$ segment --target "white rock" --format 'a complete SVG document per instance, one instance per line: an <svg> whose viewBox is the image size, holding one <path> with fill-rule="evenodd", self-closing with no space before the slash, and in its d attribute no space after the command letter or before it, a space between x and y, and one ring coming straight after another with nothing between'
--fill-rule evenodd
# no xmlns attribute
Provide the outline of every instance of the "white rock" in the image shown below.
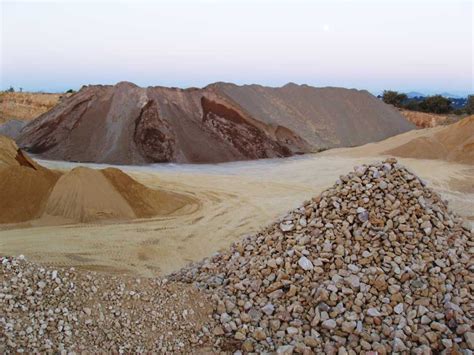
<svg viewBox="0 0 474 355"><path fill-rule="evenodd" d="M397 304L394 308L394 312L398 314L399 314L403 313L404 309L404 307L403 303L401 303Z"/></svg>
<svg viewBox="0 0 474 355"><path fill-rule="evenodd" d="M372 317L380 317L381 315L381 313L375 308L369 308L367 311L367 315L368 315Z"/></svg>
<svg viewBox="0 0 474 355"><path fill-rule="evenodd" d="M323 328L331 330L336 328L337 325L335 320L331 319L330 319L323 321L322 326Z"/></svg>
<svg viewBox="0 0 474 355"><path fill-rule="evenodd" d="M311 261L309 259L304 256L302 256L298 261L299 266L304 270L307 271L313 270L313 265Z"/></svg>
<svg viewBox="0 0 474 355"><path fill-rule="evenodd" d="M269 315L272 315L274 311L275 308L274 308L273 304L269 303L267 304L263 307L262 306L262 310L265 314Z"/></svg>
<svg viewBox="0 0 474 355"><path fill-rule="evenodd" d="M294 224L292 223L281 223L280 225L280 229L284 232L288 232L293 230L294 228Z"/></svg>

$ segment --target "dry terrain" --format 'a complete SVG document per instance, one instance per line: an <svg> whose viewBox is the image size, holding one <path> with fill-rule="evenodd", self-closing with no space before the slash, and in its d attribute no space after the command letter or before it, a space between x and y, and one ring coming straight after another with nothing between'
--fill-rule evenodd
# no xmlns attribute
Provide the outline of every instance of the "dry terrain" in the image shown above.
<svg viewBox="0 0 474 355"><path fill-rule="evenodd" d="M24 121L29 121L48 111L56 105L57 105L64 94L40 93L14 92L15 93L4 92L0 92L0 124L13 119Z"/></svg>
<svg viewBox="0 0 474 355"><path fill-rule="evenodd" d="M131 273L146 276L171 273L192 261L196 261L228 246L243 235L257 231L275 219L328 187L342 174L355 165L379 160L386 155L386 151L398 147L422 136L430 136L442 131L443 126L427 130L415 130L384 141L355 148L336 149L317 154L294 157L281 160L264 160L213 165L153 165L144 167L124 166L120 167L139 182L150 188L170 191L193 198L199 202L177 216L166 216L108 224L96 223L57 225L55 220L44 220L28 222L21 225L3 225L0 234L0 249L10 255L25 254L32 260L56 266L74 266L86 269ZM474 218L474 169L472 165L446 161L411 158L403 158L399 160L424 179L449 202L452 209L472 222ZM39 161L49 168L67 171L78 164L50 161ZM90 167L104 167L91 164Z"/></svg>

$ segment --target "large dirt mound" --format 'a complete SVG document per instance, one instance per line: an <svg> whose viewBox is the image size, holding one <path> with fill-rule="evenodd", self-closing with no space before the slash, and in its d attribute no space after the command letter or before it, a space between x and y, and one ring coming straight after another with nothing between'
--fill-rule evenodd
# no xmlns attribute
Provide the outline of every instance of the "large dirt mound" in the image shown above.
<svg viewBox="0 0 474 355"><path fill-rule="evenodd" d="M474 164L474 116L469 116L460 121L445 127L441 130L427 136L419 137L385 153L396 156L423 159L439 159L467 164Z"/></svg>
<svg viewBox="0 0 474 355"><path fill-rule="evenodd" d="M153 162L215 162L287 156L298 153L311 152L333 147L357 145L379 140L415 128L398 111L375 98L367 92L337 88L315 88L290 84L280 88L271 88L254 85L242 86L220 83L213 84L201 89L181 89L158 87L141 88L131 83L122 82L114 86L87 86L26 126L17 140L19 145L46 158L81 161L128 164L137 164Z"/></svg>
<svg viewBox="0 0 474 355"><path fill-rule="evenodd" d="M276 351L286 354L311 352L332 354L361 353L375 350L380 354L409 352L426 353L443 350L473 349L474 342L471 288L473 280L473 235L460 219L449 213L446 205L437 194L392 158L382 163L356 167L354 172L340 178L335 185L255 236L247 237L228 250L174 275L177 279L197 282L199 286L210 291L216 301L214 317L217 323L213 333L231 338L236 348L251 352Z"/></svg>

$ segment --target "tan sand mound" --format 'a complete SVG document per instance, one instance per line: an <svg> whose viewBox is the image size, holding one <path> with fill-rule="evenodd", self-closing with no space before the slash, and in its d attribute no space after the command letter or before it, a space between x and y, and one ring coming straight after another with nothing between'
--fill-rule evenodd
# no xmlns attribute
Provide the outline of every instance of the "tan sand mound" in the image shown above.
<svg viewBox="0 0 474 355"><path fill-rule="evenodd" d="M17 165L19 164L15 158L16 158L18 148L13 140L7 137L0 135L0 167L4 166Z"/></svg>
<svg viewBox="0 0 474 355"><path fill-rule="evenodd" d="M6 167L0 167L0 223L17 223L26 221L37 218L41 215L50 192L58 179L58 175L45 169L37 170L30 167L22 166L10 166Z"/></svg>
<svg viewBox="0 0 474 355"><path fill-rule="evenodd" d="M403 157L426 159L439 159L467 164L474 164L474 116L470 116L452 125L447 126L440 131L436 131L430 135L416 138L400 146L385 152L387 154Z"/></svg>
<svg viewBox="0 0 474 355"><path fill-rule="evenodd" d="M174 212L194 201L192 199L183 195L165 191L153 190L139 183L120 170L115 168L108 168L101 171L103 174L128 203L134 212L137 218L147 218L158 215L166 215Z"/></svg>
<svg viewBox="0 0 474 355"><path fill-rule="evenodd" d="M54 187L48 200L45 211L45 215L63 217L69 220L81 222L87 222L104 219L131 219L136 217L131 207L125 199L105 177L100 171L87 168L80 167L72 170L60 178Z"/></svg>
<svg viewBox="0 0 474 355"><path fill-rule="evenodd" d="M59 174L44 168L39 165L32 160L17 147L14 141L6 137L0 135L0 223L15 223L22 222L36 218L40 216L44 208L48 195L58 178Z"/></svg>
<svg viewBox="0 0 474 355"><path fill-rule="evenodd" d="M148 218L158 215L167 215L191 203L192 199L178 194L150 189L136 181L118 169L110 168L103 170L97 170L80 167L72 170L59 179L49 197L45 210L45 216L53 216L65 218L69 221L82 222L89 222L103 220L118 220L140 218Z"/></svg>

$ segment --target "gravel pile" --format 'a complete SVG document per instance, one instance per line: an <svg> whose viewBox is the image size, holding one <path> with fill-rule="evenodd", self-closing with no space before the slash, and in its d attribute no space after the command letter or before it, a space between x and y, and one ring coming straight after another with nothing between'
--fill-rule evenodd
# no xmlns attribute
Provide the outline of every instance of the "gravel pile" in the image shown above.
<svg viewBox="0 0 474 355"><path fill-rule="evenodd" d="M114 276L85 272L77 272L73 269L61 270L40 267L21 258L0 258L0 353L35 352L83 351L92 352L139 352L148 351L168 353L188 353L197 348L205 349L209 340L209 332L205 326L212 311L209 301L197 290L189 285L168 282L164 279L139 279L122 276Z"/></svg>
<svg viewBox="0 0 474 355"><path fill-rule="evenodd" d="M474 283L474 239L469 227L448 211L446 203L417 177L391 158L381 163L356 167L353 172L341 177L334 186L289 214L257 235L245 238L226 251L173 275L174 279L195 283L213 294L215 327L211 330L214 335L232 339L236 348L246 352L275 351L280 354L301 353L352 354L371 351L381 354L413 351L418 354L447 349L456 350L473 349Z"/></svg>

